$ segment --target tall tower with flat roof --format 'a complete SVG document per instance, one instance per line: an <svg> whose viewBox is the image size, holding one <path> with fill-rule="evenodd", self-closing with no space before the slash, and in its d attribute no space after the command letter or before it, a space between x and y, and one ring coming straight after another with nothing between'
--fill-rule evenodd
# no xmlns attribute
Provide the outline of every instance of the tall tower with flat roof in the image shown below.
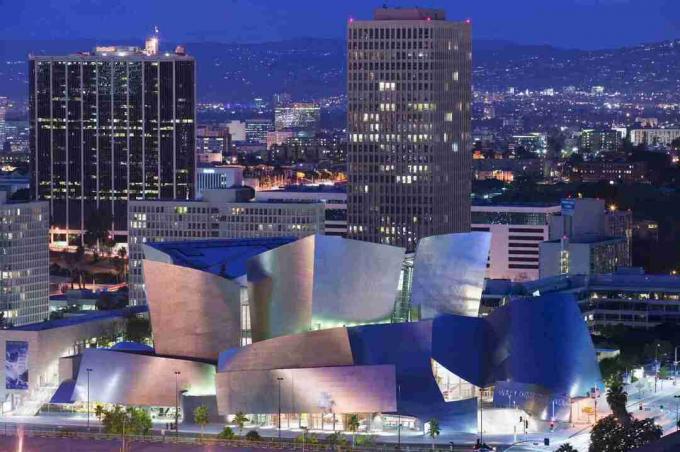
<svg viewBox="0 0 680 452"><path fill-rule="evenodd" d="M471 72L471 26L469 21L457 22L447 21L443 10L429 9L396 9L382 8L375 11L374 20L350 20L348 27L348 117L349 139L348 162L348 233L351 238L406 247L408 251L413 251L419 239L430 235L470 231L471 156L469 151L470 135Z"/></svg>

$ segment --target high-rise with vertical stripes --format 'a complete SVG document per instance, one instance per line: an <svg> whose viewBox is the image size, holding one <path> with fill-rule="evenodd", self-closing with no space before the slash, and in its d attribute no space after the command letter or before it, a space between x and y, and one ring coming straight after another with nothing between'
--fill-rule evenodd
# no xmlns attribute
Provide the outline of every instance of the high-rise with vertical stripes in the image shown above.
<svg viewBox="0 0 680 452"><path fill-rule="evenodd" d="M375 11L374 20L350 20L348 26L348 121L349 137L348 160L348 233L351 238L406 247L408 251L413 251L419 239L430 235L470 231L471 156L470 148L471 60L471 26L469 21L455 22L447 21L443 10L381 8Z"/></svg>
<svg viewBox="0 0 680 452"><path fill-rule="evenodd" d="M195 61L180 47L173 53L159 53L156 38L151 38L144 49L133 47L97 47L94 51L63 56L30 56L31 190L32 199L49 200L52 233L77 244L90 216L100 214L112 219L111 231L124 236L127 230L127 200L151 200L192 199L194 194L195 140Z"/></svg>

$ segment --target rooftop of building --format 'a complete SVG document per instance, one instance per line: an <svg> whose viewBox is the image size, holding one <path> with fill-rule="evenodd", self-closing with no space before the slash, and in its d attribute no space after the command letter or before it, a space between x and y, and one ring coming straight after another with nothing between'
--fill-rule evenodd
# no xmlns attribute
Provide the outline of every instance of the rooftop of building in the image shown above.
<svg viewBox="0 0 680 452"><path fill-rule="evenodd" d="M335 184L331 185L325 184L318 184L316 185L290 185L282 187L279 189L266 190L262 190L262 192L306 192L315 193L319 192L330 193L347 193L347 184Z"/></svg>
<svg viewBox="0 0 680 452"><path fill-rule="evenodd" d="M306 200L305 199L297 200L268 199L262 200L236 201L211 201L204 199L202 200L135 200L133 205L143 205L150 204L152 205L165 204L173 206L188 206L195 205L200 206L201 204L214 206L225 205L233 205L236 207L244 207L251 206L256 207L259 205L284 205L305 204L303 205L323 204L322 202L314 199ZM247 187L245 186L235 186L224 189L212 189L215 190L228 190L236 188Z"/></svg>
<svg viewBox="0 0 680 452"><path fill-rule="evenodd" d="M91 51L84 51L73 53L66 55L29 55L29 59L53 61L63 59L73 60L114 59L133 59L138 60L142 59L155 60L190 59L194 58L187 55L184 46L178 45L174 51L161 51L159 48L159 41L157 36L146 39L145 47L130 45L113 45L97 46Z"/></svg>
<svg viewBox="0 0 680 452"><path fill-rule="evenodd" d="M612 274L580 275L562 275L522 282L512 282L506 279L496 280L489 280L485 281L484 296L490 296L531 295L537 292L541 294L565 291L584 290L600 291L615 290L632 292L649 291L680 292L680 276L660 274L646 274L639 269L624 268Z"/></svg>
<svg viewBox="0 0 680 452"><path fill-rule="evenodd" d="M207 272L233 279L246 274L246 261L254 256L290 243L297 239L290 237L275 238L232 239L216 240L152 243L148 245L170 256L174 264Z"/></svg>
<svg viewBox="0 0 680 452"><path fill-rule="evenodd" d="M622 241L626 241L624 237L617 237L593 236L587 235L589 236L581 236L573 237L568 239L569 244L600 244L617 243ZM547 240L543 243L560 243L562 239Z"/></svg>
<svg viewBox="0 0 680 452"><path fill-rule="evenodd" d="M483 200L479 199L472 200L472 207L502 207L537 208L560 208L560 202L542 202L538 201L534 202L510 202L491 199L487 199Z"/></svg>
<svg viewBox="0 0 680 452"><path fill-rule="evenodd" d="M374 10L374 20L446 20L445 10L441 9L421 8L395 8L383 7Z"/></svg>
<svg viewBox="0 0 680 452"><path fill-rule="evenodd" d="M67 318L52 320L9 328L9 330L16 331L42 331L57 328L67 327L95 321L120 317L122 318L147 312L148 307L144 305L140 306L132 306L117 310L97 311Z"/></svg>

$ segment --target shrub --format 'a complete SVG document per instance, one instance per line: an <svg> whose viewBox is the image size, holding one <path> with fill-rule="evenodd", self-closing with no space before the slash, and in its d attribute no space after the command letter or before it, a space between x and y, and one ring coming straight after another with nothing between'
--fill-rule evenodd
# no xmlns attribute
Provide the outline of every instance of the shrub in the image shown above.
<svg viewBox="0 0 680 452"><path fill-rule="evenodd" d="M218 438L226 440L230 440L234 439L236 435L230 427L226 426L218 435Z"/></svg>
<svg viewBox="0 0 680 452"><path fill-rule="evenodd" d="M257 431L253 430L251 430L245 435L245 439L249 441L260 441L261 439L261 437Z"/></svg>

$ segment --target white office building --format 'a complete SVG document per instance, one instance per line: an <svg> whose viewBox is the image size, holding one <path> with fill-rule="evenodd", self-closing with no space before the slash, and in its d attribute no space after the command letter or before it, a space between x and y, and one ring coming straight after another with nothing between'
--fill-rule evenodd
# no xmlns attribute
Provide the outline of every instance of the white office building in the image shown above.
<svg viewBox="0 0 680 452"><path fill-rule="evenodd" d="M227 166L205 167L197 168L196 173L196 199L201 200L205 190L224 189L243 185L243 167L235 165Z"/></svg>
<svg viewBox="0 0 680 452"><path fill-rule="evenodd" d="M666 129L660 128L640 128L630 130L630 139L632 144L636 146L643 144L647 146L669 146L675 139L680 138L680 128L670 128Z"/></svg>
<svg viewBox="0 0 680 452"><path fill-rule="evenodd" d="M523 204L519 205L475 205L471 207L472 231L480 231L491 232L492 238L486 277L490 279L508 279L514 281L525 281L539 279L539 243L550 239L550 217L560 213L560 205L537 205Z"/></svg>
<svg viewBox="0 0 680 452"><path fill-rule="evenodd" d="M0 192L0 311L3 315L3 326L18 326L47 320L49 313L49 250L48 246L49 234L49 206L48 202L6 203L6 192Z"/></svg>
<svg viewBox="0 0 680 452"><path fill-rule="evenodd" d="M261 191L257 191L255 195L257 201L304 202L310 202L314 201L323 203L325 215L325 235L345 236L347 232L347 199L346 186L342 185L338 186L322 185L300 185L286 187L282 189Z"/></svg>

